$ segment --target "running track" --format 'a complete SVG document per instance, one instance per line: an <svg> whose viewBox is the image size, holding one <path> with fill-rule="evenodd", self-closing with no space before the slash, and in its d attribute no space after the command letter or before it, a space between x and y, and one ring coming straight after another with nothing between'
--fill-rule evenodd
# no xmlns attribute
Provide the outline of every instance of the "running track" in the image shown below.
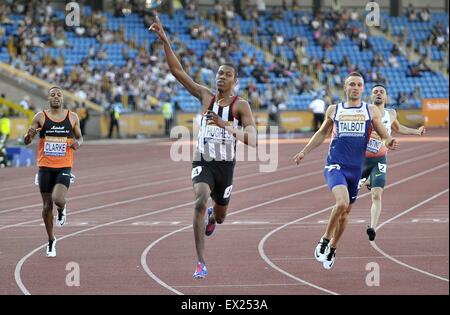
<svg viewBox="0 0 450 315"><path fill-rule="evenodd" d="M449 202L449 148L448 129L429 130L426 137L399 137L402 148L389 154L388 186L383 197L383 208L376 243L370 244L365 233L366 226L370 219L370 195L363 189L350 215L350 222L338 248L335 266L328 272L313 257L313 250L324 229L333 200L323 179L322 168L328 145L324 144L311 153L300 166L295 166L290 159L307 139L294 139L280 143L278 171L270 173L259 173L259 162L237 162L233 192L228 218L206 242L206 259L210 275L204 280L192 280L195 258L192 227L192 194L189 162L173 162L168 158L170 145L159 141L87 143L76 155L74 172L78 179L68 193L68 224L62 228L55 228L57 239L57 258L45 258L46 234L41 222L41 201L37 187L33 184L36 168L0 169L0 294L218 294L256 295L281 294L448 294L449 252L448 206ZM80 286L66 286L66 265L72 262L78 263L80 270ZM374 262L379 266L380 286L367 286L366 279Z"/></svg>

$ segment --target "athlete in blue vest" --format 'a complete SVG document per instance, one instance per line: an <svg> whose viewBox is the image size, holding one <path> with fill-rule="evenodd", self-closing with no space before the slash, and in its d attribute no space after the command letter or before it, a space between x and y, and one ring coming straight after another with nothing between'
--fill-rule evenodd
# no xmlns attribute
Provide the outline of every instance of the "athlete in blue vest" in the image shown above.
<svg viewBox="0 0 450 315"><path fill-rule="evenodd" d="M329 106L325 115L325 120L321 127L313 136L305 147L293 157L294 161L299 164L307 154L322 143L332 131L332 137L324 170L324 175L328 185L334 196L336 201L330 216L326 230L315 250L315 258L322 263L325 269L331 269L335 260L337 244L343 233L348 222L348 217L352 204L356 201L358 190L358 184L362 171L367 143L373 128L381 137L389 149L395 149L399 146L397 140L392 138L382 123L380 111L375 105L370 105L361 101L364 85L364 80L360 73L352 72L345 81L344 88L347 102Z"/></svg>

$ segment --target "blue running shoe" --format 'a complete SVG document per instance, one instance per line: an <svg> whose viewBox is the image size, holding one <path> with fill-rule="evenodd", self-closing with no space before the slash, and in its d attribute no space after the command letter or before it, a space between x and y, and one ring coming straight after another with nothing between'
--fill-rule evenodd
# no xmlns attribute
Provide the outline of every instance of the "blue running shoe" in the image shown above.
<svg viewBox="0 0 450 315"><path fill-rule="evenodd" d="M208 236L212 235L215 229L216 225L216 223L213 224L209 223L209 219L213 212L213 208L211 207L209 208L208 209L208 215L205 224L206 225L205 230L205 235Z"/></svg>
<svg viewBox="0 0 450 315"><path fill-rule="evenodd" d="M193 275L193 278L196 279L202 279L206 277L208 273L207 269L205 264L199 261L197 264L196 269L196 270Z"/></svg>

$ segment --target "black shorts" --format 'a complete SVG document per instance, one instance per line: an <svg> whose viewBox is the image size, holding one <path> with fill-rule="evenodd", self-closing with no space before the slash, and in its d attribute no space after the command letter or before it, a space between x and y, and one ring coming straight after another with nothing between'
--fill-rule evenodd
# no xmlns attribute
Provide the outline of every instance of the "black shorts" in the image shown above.
<svg viewBox="0 0 450 315"><path fill-rule="evenodd" d="M39 187L41 193L52 193L53 189L56 184L61 184L69 188L70 184L71 174L71 168L47 168L43 167L39 168L38 177Z"/></svg>
<svg viewBox="0 0 450 315"><path fill-rule="evenodd" d="M235 161L205 161L202 157L201 161L194 161L192 164L192 173L191 177L193 184L203 182L209 185L211 192L211 198L219 205L225 206L229 203L232 190L232 185Z"/></svg>

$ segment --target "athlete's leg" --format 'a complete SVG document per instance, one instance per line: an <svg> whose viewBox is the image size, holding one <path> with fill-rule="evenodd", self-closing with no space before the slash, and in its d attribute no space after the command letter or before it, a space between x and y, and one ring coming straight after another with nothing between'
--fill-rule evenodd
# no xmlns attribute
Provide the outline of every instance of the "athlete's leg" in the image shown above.
<svg viewBox="0 0 450 315"><path fill-rule="evenodd" d="M378 223L379 218L381 213L382 205L382 195L384 188L386 180L387 162L386 157L382 157L377 159L370 176L371 180L371 188L372 186L371 193L372 200L371 213L371 228L375 229Z"/></svg>
<svg viewBox="0 0 450 315"><path fill-rule="evenodd" d="M216 165L216 168L212 169L214 175L215 181L215 186L214 190L211 195L214 204L212 213L208 221L211 224L217 223L218 224L222 224L226 218L228 206L231 196L233 185L232 185L234 169L234 165Z"/></svg>
<svg viewBox="0 0 450 315"><path fill-rule="evenodd" d="M42 216L46 229L48 237L48 240L54 240L55 238L54 234L53 233L53 207L52 194L50 193L41 193L41 194L43 201L43 207Z"/></svg>
<svg viewBox="0 0 450 315"><path fill-rule="evenodd" d="M371 221L370 228L371 226L374 230L375 229L378 223L381 212L381 208L382 198L383 188L379 187L373 187L371 190L372 203L371 210Z"/></svg>
<svg viewBox="0 0 450 315"><path fill-rule="evenodd" d="M222 205L215 203L213 208L213 212L211 216L209 218L209 223L215 224L213 223L221 224L223 223L226 217L228 206L229 205Z"/></svg>
<svg viewBox="0 0 450 315"><path fill-rule="evenodd" d="M48 237L48 240L54 240L55 238L53 231L53 208L52 191L55 185L56 176L50 170L44 169L39 169L38 174L38 180L40 192L42 197L43 203L42 217L45 225Z"/></svg>
<svg viewBox="0 0 450 315"><path fill-rule="evenodd" d="M196 249L198 260L204 263L204 256L203 258L204 250L205 225L204 222L205 214L207 206L207 202L211 192L210 188L208 184L203 182L199 182L194 184L195 203L194 208L193 226Z"/></svg>
<svg viewBox="0 0 450 315"><path fill-rule="evenodd" d="M346 228L348 221L349 215L352 205L350 204L347 209L348 210L343 211L343 212L340 216L334 232L334 234L330 242L330 247L336 248L339 241L343 233Z"/></svg>
<svg viewBox="0 0 450 315"><path fill-rule="evenodd" d="M55 186L52 193L52 198L58 210L64 208L66 204L66 199L65 197L69 188L64 185L59 183L55 185Z"/></svg>
<svg viewBox="0 0 450 315"><path fill-rule="evenodd" d="M56 225L61 227L65 224L66 220L67 211L66 202L66 195L70 186L71 174L71 169L61 169L58 173L56 179L56 183L52 191L52 198L57 207L57 212L58 212L57 216Z"/></svg>
<svg viewBox="0 0 450 315"><path fill-rule="evenodd" d="M337 185L333 187L332 191L336 201L335 205L332 210L326 230L325 235L324 233L323 238L330 240L330 247L336 247L337 242L345 229L349 208L350 203L348 190L345 185ZM339 233L338 237L336 241L336 236Z"/></svg>

